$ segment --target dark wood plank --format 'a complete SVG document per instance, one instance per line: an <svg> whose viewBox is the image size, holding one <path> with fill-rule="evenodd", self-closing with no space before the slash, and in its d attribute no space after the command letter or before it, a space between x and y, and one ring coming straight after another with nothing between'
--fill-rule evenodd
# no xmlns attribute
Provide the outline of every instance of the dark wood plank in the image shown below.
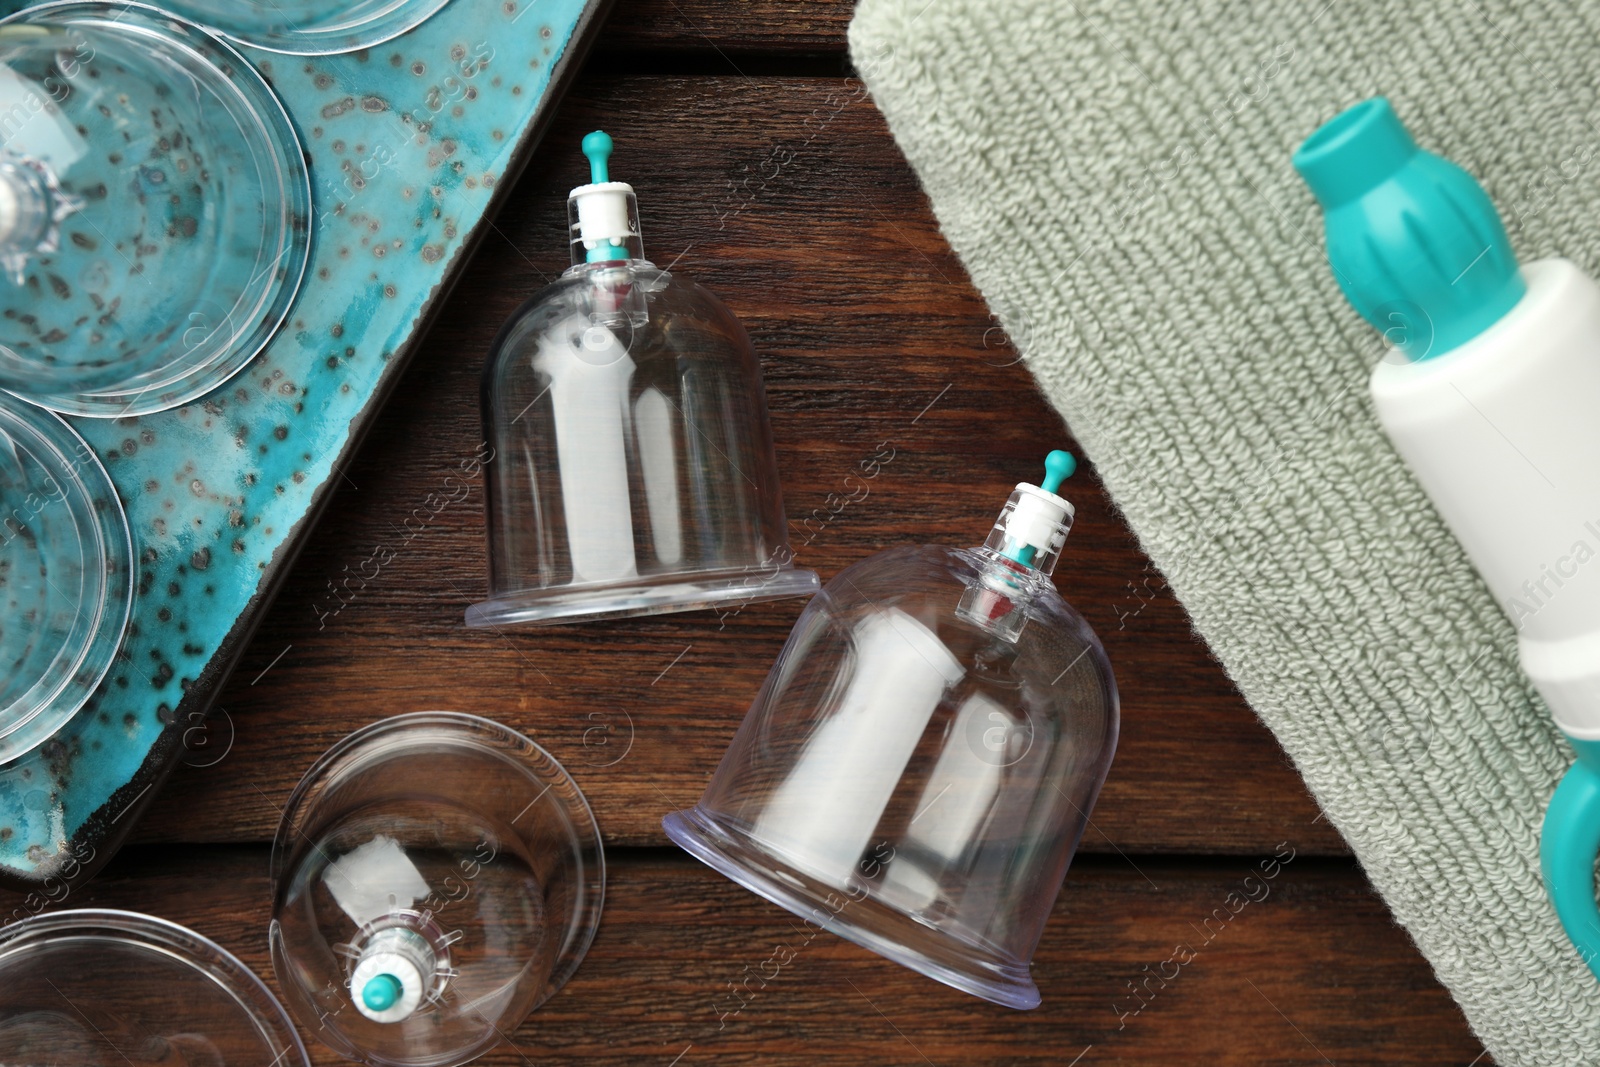
<svg viewBox="0 0 1600 1067"><path fill-rule="evenodd" d="M670 51L681 54L717 56L725 64L744 53L757 52L768 54L819 53L843 54L846 47L845 35L854 6L853 0L620 0L597 47L602 50Z"/></svg>
<svg viewBox="0 0 1600 1067"><path fill-rule="evenodd" d="M583 177L576 146L583 133L604 124L618 141L612 168L639 188L647 252L716 290L747 323L762 359L798 560L828 576L884 546L909 542L978 544L1014 482L1037 475L1043 446L1071 440L1011 351L949 248L877 111L838 79L617 77L584 76L505 212L372 434L219 703L224 710L141 826L142 840L269 840L288 790L319 753L355 727L400 711L445 708L481 713L534 736L575 772L612 843L661 844L660 815L695 800L802 607L795 601L751 607L730 618L698 613L501 634L464 629L462 610L486 588L480 490L435 510L428 503L480 443L476 383L486 348L505 317L566 265L564 196ZM1124 699L1122 743L1085 851L1257 853L1288 837L1310 854L1344 850L1278 747L1218 669L1106 500L1089 463L1068 487L1080 510L1056 583L1104 638ZM896 451L866 496L828 521L802 525L882 441ZM379 545L395 553L374 579L331 587L366 571Z"/></svg>
<svg viewBox="0 0 1600 1067"><path fill-rule="evenodd" d="M670 1064L828 1065L1109 1064L1489 1064L1458 1011L1350 862L1296 856L1271 881L1244 882L1270 852L1218 865L1105 857L1081 862L1069 876L1039 948L1033 973L1045 999L1038 1010L1020 1014L962 995L825 933L815 934L793 917L686 858L667 852L621 852L611 855L608 895L600 935L572 982L480 1064ZM188 925L226 946L277 988L265 950L269 902L266 848L213 846L202 849L131 848L60 906L118 907L150 912ZM1141 1011L1128 987L1152 973L1176 977L1149 979ZM343 1063L305 1033L317 1064ZM1165 965L1181 943L1194 953L1189 963ZM1234 892L1250 892L1258 902L1229 907ZM749 987L742 1006L727 993L731 984ZM0 895L0 916L19 906L16 898ZM770 975L764 988L747 973Z"/></svg>

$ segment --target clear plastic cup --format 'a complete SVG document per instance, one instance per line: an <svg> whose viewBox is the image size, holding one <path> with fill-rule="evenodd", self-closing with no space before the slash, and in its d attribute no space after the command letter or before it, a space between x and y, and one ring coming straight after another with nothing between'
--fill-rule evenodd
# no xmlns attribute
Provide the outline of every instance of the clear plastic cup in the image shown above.
<svg viewBox="0 0 1600 1067"><path fill-rule="evenodd" d="M100 417L136 415L188 403L238 373L271 338L289 311L309 257L311 199L309 177L295 129L265 81L235 50L194 26L149 6L69 1L27 8L0 22L0 112L6 116L0 155L0 387L58 411Z"/></svg>
<svg viewBox="0 0 1600 1067"><path fill-rule="evenodd" d="M600 836L591 811L576 784L550 755L527 738L483 718L444 711L398 715L358 730L333 747L307 772L287 803L271 854L274 901L270 938L274 968L290 1009L303 1026L344 1057L386 1067L450 1067L467 1062L500 1042L572 976L599 926L605 878Z"/></svg>
<svg viewBox="0 0 1600 1067"><path fill-rule="evenodd" d="M568 199L570 268L513 314L490 349L482 385L490 597L465 613L469 627L534 625L747 604L816 592L816 573L793 567L759 360L741 323L712 293L686 278L661 270L645 259L635 191L609 174L613 140L601 130L582 139L592 181L573 189Z"/></svg>
<svg viewBox="0 0 1600 1067"><path fill-rule="evenodd" d="M882 552L843 571L808 605L697 806L666 817L665 830L681 847L740 884L821 926L946 984L1011 1008L1034 1008L1041 998L1029 972L1032 957L1114 753L1119 724L1116 683L1099 641L1083 618L1058 595L1049 578L1072 512L1065 501L1024 484L1007 504L987 545L975 549L903 548ZM1038 501L1046 496L1052 509L1041 522ZM1031 530L1021 542L1013 523Z"/></svg>
<svg viewBox="0 0 1600 1067"><path fill-rule="evenodd" d="M578 263L526 305L506 326L491 351L483 383L484 425L492 455L485 465L490 597L467 611L468 626L542 624L744 604L814 593L820 584L814 572L793 566L759 363L741 324L709 290L652 266L640 253L619 246L616 261Z"/></svg>
<svg viewBox="0 0 1600 1067"><path fill-rule="evenodd" d="M109 670L124 634L132 601L134 564L130 533L119 496L93 450L59 416L0 394L0 764L15 759L47 740L84 705Z"/></svg>
<svg viewBox="0 0 1600 1067"><path fill-rule="evenodd" d="M289 1018L263 983L229 952L191 930L152 916L114 910L69 910L30 917L0 930L0 1063L22 1067L57 1064L78 1067L166 1067L173 1064L212 1067L233 1064L279 1067L309 1067L310 1062Z"/></svg>

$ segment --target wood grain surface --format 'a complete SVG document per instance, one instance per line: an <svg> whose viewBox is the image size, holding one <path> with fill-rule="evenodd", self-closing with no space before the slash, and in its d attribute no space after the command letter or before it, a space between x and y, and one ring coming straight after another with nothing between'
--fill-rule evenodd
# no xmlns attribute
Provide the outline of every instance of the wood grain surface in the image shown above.
<svg viewBox="0 0 1600 1067"><path fill-rule="evenodd" d="M575 980L485 1063L971 1064L1264 1063L1489 1064L1456 1008L1360 874L1275 741L1243 703L1100 489L1090 455L1067 487L1079 514L1055 580L1102 636L1121 685L1123 726L1117 759L1037 958L1043 1008L1019 1015L961 995L827 935L814 940L736 1016L725 1017L728 986L779 946L805 938L796 920L664 846L660 817L695 801L803 605L796 602L523 632L467 631L461 613L486 590L480 487L439 507L447 478L481 444L476 385L487 347L504 320L567 265L565 196L585 175L577 141L601 125L617 140L612 174L637 186L649 258L710 286L743 318L761 355L797 561L828 576L889 544L978 544L1014 482L1035 478L1045 446L1075 447L941 236L927 202L859 82L817 74L816 56L842 58L850 4L786 0L623 0L542 147L338 490L207 725L120 859L66 902L149 909L219 939L266 977L267 849L288 791L319 753L355 727L398 712L444 708L486 715L533 736L570 769L594 806L608 846L611 878L602 934ZM1265 900L1248 906L1171 981L1151 983L1142 1011L1130 990L1190 940L1257 862L1283 847L1295 852ZM864 498L831 515L826 502L859 461L887 444L895 453ZM661 60L629 74L614 59L648 53ZM372 579L370 561L382 546L394 556Z"/></svg>
<svg viewBox="0 0 1600 1067"><path fill-rule="evenodd" d="M634 51L704 58L707 52L722 59L724 73L730 60L746 54L758 60L791 59L798 55L843 55L846 49L845 35L854 5L853 0L624 0L599 48L608 51Z"/></svg>
<svg viewBox="0 0 1600 1067"><path fill-rule="evenodd" d="M728 619L707 612L508 633L465 630L461 612L486 590L480 490L436 510L429 504L482 440L475 394L484 354L502 321L566 265L564 197L583 172L575 146L585 131L604 124L619 144L612 169L637 183L648 255L710 286L743 318L762 357L797 559L827 576L885 546L909 541L979 544L1014 482L1038 476L1043 446L1071 443L940 236L925 200L870 102L836 79L649 76L581 80L512 201L378 424L220 701L233 729L233 750L216 767L181 770L140 830L144 840L265 840L278 818L273 806L320 751L355 726L398 711L443 708L481 713L528 733L575 769L612 844L661 845L660 815L694 801L803 605L795 601L750 607ZM1086 849L1254 853L1292 835L1308 853L1343 851L1280 750L1220 672L1100 491L1090 462L1069 484L1079 515L1055 580L1103 637L1121 685L1124 733ZM863 499L830 516L825 501L885 441L894 453ZM369 562L381 545L395 557L372 578Z"/></svg>
<svg viewBox="0 0 1600 1067"><path fill-rule="evenodd" d="M1081 1067L1117 1064L1470 1064L1479 1053L1455 1007L1414 952L1402 952L1382 904L1347 860L1318 859L1278 849L1217 865L1154 857L1134 865L1115 857L1080 860L1058 902L1036 957L1034 975L1044 997L1041 1008L1022 1014L957 993L829 934L815 934L799 920L708 870L665 850L629 850L612 858L605 915L597 938L576 977L480 1063L496 1065L843 1065L1076 1064ZM74 896L73 904L140 910L182 922L230 949L278 991L266 950L269 897L266 850L260 846L132 847ZM1224 903L1273 854L1290 857L1243 907ZM332 1067L342 1061L303 1032L315 1062Z"/></svg>

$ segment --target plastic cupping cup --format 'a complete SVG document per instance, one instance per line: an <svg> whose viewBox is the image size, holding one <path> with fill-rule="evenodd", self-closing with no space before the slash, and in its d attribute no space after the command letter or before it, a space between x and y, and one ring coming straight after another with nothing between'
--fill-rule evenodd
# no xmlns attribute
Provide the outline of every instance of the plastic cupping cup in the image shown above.
<svg viewBox="0 0 1600 1067"><path fill-rule="evenodd" d="M120 499L92 449L57 415L0 395L0 764L15 759L47 740L83 706L109 669L124 634L132 598L133 562L131 539Z"/></svg>
<svg viewBox="0 0 1600 1067"><path fill-rule="evenodd" d="M1115 681L1099 642L1085 621L1059 596L1049 578L1072 518L1072 506L1052 491L1072 466L1070 455L1056 452L1044 487L1019 484L983 548L900 548L882 552L843 571L807 606L698 805L665 818L672 840L731 879L827 929L953 987L1012 1008L1034 1008L1041 998L1029 972L1031 959L1114 753L1119 715Z"/></svg>
<svg viewBox="0 0 1600 1067"><path fill-rule="evenodd" d="M0 1062L18 1065L70 1064L74 1067L163 1067L169 1065L257 1064L275 1067L309 1067L310 1062L289 1018L261 981L227 951L191 930L148 915L108 910L72 910L31 916L0 931Z"/></svg>
<svg viewBox="0 0 1600 1067"><path fill-rule="evenodd" d="M604 894L604 866L598 827L578 786L548 753L523 736L483 718L448 712L402 714L358 730L333 747L307 772L287 803L271 854L274 897L270 942L274 968L290 1009L303 1025L341 1055L383 1067L450 1067L467 1062L495 1045L567 981L584 956L597 928Z"/></svg>
<svg viewBox="0 0 1600 1067"><path fill-rule="evenodd" d="M167 0L167 6L181 15L237 41L274 52L307 55L323 55L354 51L386 42L414 28L442 8L449 0Z"/></svg>
<svg viewBox="0 0 1600 1067"><path fill-rule="evenodd" d="M0 23L0 368L0 387L59 411L107 418L142 414L193 401L237 373L269 341L289 311L309 256L310 183L297 134L268 85L236 51L193 25L143 5L71 2L27 8Z"/></svg>
<svg viewBox="0 0 1600 1067"><path fill-rule="evenodd" d="M483 418L492 457L485 466L490 598L467 610L470 627L549 623L740 604L814 593L820 585L814 572L793 567L759 363L741 324L715 296L691 281L659 269L644 258L633 189L607 176L610 138L598 131L584 139L594 179L570 195L572 268L534 297L504 327L491 350L483 379Z"/></svg>

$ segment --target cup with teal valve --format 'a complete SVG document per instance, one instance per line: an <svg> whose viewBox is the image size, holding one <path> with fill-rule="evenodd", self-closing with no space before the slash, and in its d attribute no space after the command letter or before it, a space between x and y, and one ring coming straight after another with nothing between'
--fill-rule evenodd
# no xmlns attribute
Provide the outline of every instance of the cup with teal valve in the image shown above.
<svg viewBox="0 0 1600 1067"><path fill-rule="evenodd" d="M7 117L0 152L0 388L61 413L106 419L143 415L192 403L243 371L286 320L311 256L312 187L300 138L273 89L242 55L196 26L145 4L86 3L10 4L0 27L0 93Z"/></svg>
<svg viewBox="0 0 1600 1067"><path fill-rule="evenodd" d="M759 601L814 594L821 585L814 571L794 566L759 358L745 329L725 304L680 272L661 269L645 259L634 188L611 174L612 137L596 130L581 140L591 181L572 189L568 202L571 267L527 302L505 323L486 360L482 387L488 597L466 609L466 624L473 627L537 626L700 609L735 611Z"/></svg>
<svg viewBox="0 0 1600 1067"><path fill-rule="evenodd" d="M1076 465L1068 452L1051 452L1041 484L1017 483L980 546L894 546L856 563L830 581L802 614L698 804L665 817L664 828L674 842L718 872L801 917L953 988L1017 1010L1037 1007L1042 996L1029 971L1034 952L1114 754L1120 719L1115 677L1097 636L1057 590L1052 577L1073 521L1074 507L1058 490Z"/></svg>
<svg viewBox="0 0 1600 1067"><path fill-rule="evenodd" d="M597 928L604 892L604 863L598 828L578 786L546 751L520 734L484 719L448 711L394 715L345 738L314 764L288 799L273 851L274 905L269 937L272 960L290 1012L323 1043L345 1057L379 1067L457 1067L490 1050L566 983L584 956Z"/></svg>
<svg viewBox="0 0 1600 1067"><path fill-rule="evenodd" d="M1578 755L1549 804L1542 832L1541 863L1547 888L1566 933L1589 967L1600 977L1600 909L1596 906L1595 860L1600 848L1600 565L1588 562L1600 552L1600 439L1593 422L1600 405L1600 286L1571 261L1554 257L1519 265L1492 200L1467 170L1420 147L1383 97L1356 104L1313 132L1292 160L1325 211L1328 261L1347 300L1391 343L1391 355L1376 365L1369 381L1375 413L1387 434L1515 626L1520 664Z"/></svg>

